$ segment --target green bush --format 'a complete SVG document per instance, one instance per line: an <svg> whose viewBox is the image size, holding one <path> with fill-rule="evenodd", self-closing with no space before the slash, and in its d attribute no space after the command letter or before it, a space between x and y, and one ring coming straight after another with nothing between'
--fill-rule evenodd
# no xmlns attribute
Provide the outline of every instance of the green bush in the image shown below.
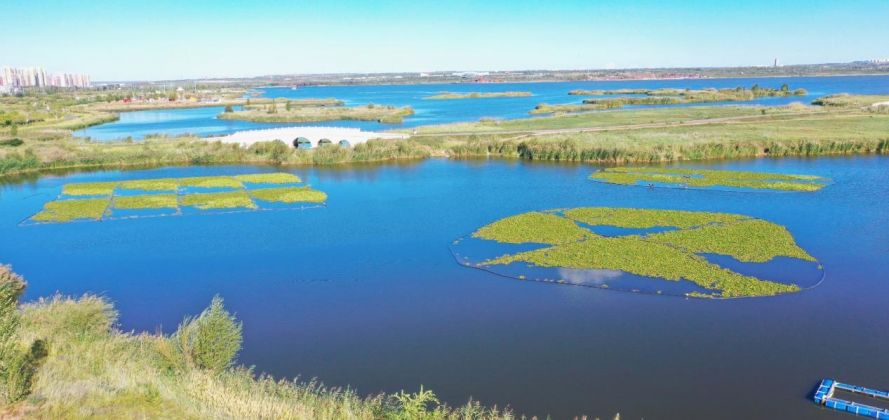
<svg viewBox="0 0 889 420"><path fill-rule="evenodd" d="M18 309L18 300L25 289L26 283L22 277L12 272L9 266L0 265L0 402L7 404L13 403L22 399L30 393L32 380L40 364L45 358L47 354L46 345L43 340L37 340L33 342L29 349L22 348L19 341L20 315Z"/></svg>
<svg viewBox="0 0 889 420"><path fill-rule="evenodd" d="M21 145L24 143L21 139L17 138L11 138L13 139L8 139L0 140L0 146L12 147L16 147Z"/></svg>
<svg viewBox="0 0 889 420"><path fill-rule="evenodd" d="M233 315L224 309L222 297L215 296L208 307L196 318L187 318L181 323L173 337L174 342L184 360L187 365L209 370L216 372L221 372L231 366L241 347L242 339L242 324L235 319Z"/></svg>

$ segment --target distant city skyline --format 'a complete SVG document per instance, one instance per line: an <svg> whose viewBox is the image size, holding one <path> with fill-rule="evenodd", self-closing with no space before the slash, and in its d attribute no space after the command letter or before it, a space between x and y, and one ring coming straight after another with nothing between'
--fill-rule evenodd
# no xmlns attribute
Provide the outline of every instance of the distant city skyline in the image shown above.
<svg viewBox="0 0 889 420"><path fill-rule="evenodd" d="M40 87L77 88L90 87L91 83L90 76L85 74L66 73L58 72L47 72L42 66L36 66L19 68L7 66L0 67L0 92L8 91L19 88Z"/></svg>
<svg viewBox="0 0 889 420"><path fill-rule="evenodd" d="M249 2L101 0L75 3L58 0L6 0L0 14L0 39L14 42L0 42L0 65L23 67L37 66L93 75L93 80L104 81L242 77L280 74L410 72L473 70L577 69L758 66L783 65L882 59L889 56L889 48L883 40L889 39L889 0L866 0L851 2L812 0L731 2L727 1L551 1L511 0L430 2L405 0L368 2L345 0L339 2L262 0Z"/></svg>

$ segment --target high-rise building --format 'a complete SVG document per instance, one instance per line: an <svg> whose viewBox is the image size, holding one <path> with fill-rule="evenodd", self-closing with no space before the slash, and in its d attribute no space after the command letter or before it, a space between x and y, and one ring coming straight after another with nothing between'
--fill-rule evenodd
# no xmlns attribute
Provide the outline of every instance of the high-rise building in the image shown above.
<svg viewBox="0 0 889 420"><path fill-rule="evenodd" d="M34 87L86 88L90 86L90 79L88 75L82 74L70 74L66 73L52 74L48 74L42 67L22 68L18 68L4 67L0 73L0 85L5 90Z"/></svg>

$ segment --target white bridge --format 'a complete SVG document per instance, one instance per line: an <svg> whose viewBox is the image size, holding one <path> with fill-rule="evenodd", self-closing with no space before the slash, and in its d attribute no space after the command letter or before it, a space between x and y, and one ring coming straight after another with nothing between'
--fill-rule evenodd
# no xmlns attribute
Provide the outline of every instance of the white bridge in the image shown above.
<svg viewBox="0 0 889 420"><path fill-rule="evenodd" d="M377 132L363 131L357 128L333 127L284 127L267 129L241 131L222 136L204 138L209 141L219 141L225 143L237 143L243 146L249 146L257 142L280 140L289 145L293 145L294 140L301 137L307 139L311 142L311 147L317 147L320 140L325 139L329 140L334 144L338 144L341 140L345 140L352 146L374 139L402 139L407 138L408 134L385 132Z"/></svg>

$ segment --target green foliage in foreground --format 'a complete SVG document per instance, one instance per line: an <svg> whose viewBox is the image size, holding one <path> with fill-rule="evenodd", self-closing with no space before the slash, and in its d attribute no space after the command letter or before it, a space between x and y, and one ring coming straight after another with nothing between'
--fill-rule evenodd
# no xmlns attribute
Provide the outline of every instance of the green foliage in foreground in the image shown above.
<svg viewBox="0 0 889 420"><path fill-rule="evenodd" d="M224 309L222 299L217 296L212 299L209 307L196 318L186 318L179 326L172 338L179 353L188 365L217 372L221 372L231 366L241 347L242 340L242 325L228 312Z"/></svg>
<svg viewBox="0 0 889 420"><path fill-rule="evenodd" d="M486 266L525 262L544 267L619 270L628 273L674 281L687 280L713 292L714 297L736 297L765 296L798 291L800 287L743 275L709 262L699 254L710 253L730 256L745 262L765 262L779 256L815 261L813 257L799 247L785 227L761 220L733 214L681 211L608 208L577 208L563 211L563 217L551 211L545 219L536 215L544 213L527 213L498 221L480 229L472 236L504 243L549 243L550 247L509 255L504 255L482 263ZM600 237L572 222L577 221L591 225L607 225L630 228L675 227L679 230L656 233L610 237Z"/></svg>
<svg viewBox="0 0 889 420"><path fill-rule="evenodd" d="M173 194L156 194L152 195L120 196L114 198L113 203L113 208L118 209L160 209L165 208L174 209L178 208L177 196Z"/></svg>
<svg viewBox="0 0 889 420"><path fill-rule="evenodd" d="M99 220L105 212L110 202L110 198L98 198L94 199L82 199L60 200L52 201L45 204L43 210L32 217L32 220L40 222L66 222L81 219L88 219Z"/></svg>
<svg viewBox="0 0 889 420"><path fill-rule="evenodd" d="M181 205L186 206L192 206L202 210L215 209L238 208L244 208L255 209L257 207L246 191L233 191L229 192L207 193L188 194L181 197Z"/></svg>
<svg viewBox="0 0 889 420"><path fill-rule="evenodd" d="M504 97L526 97L533 96L532 92L522 91L506 91L504 92L441 92L441 93L423 98L427 100L443 100L466 99L495 98Z"/></svg>
<svg viewBox="0 0 889 420"><path fill-rule="evenodd" d="M14 403L24 398L30 393L33 380L37 370L46 357L46 345L44 341L39 339L30 339L23 342L20 329L21 317L17 307L18 301L24 290L26 284L23 278L11 271L11 267L0 264L0 405L4 405ZM4 417L1 410L0 417Z"/></svg>
<svg viewBox="0 0 889 420"><path fill-rule="evenodd" d="M46 342L41 363L32 364L33 380L22 402L0 401L0 417L63 418L208 418L341 419L515 419L509 411L486 408L475 402L454 408L440 405L433 392L423 389L417 393L380 394L362 398L352 389L328 388L318 383L281 380L238 366L218 368L229 363L240 346L240 323L231 316L217 299L199 316L183 323L185 327L172 336L127 333L114 329L118 314L105 298L88 295L75 299L57 296L15 308L15 300L7 312L21 321L13 340L0 341L0 345L11 343L24 350L38 337ZM188 348L178 345L187 336ZM0 267L0 282L4 276Z"/></svg>
<svg viewBox="0 0 889 420"><path fill-rule="evenodd" d="M257 174L249 174L233 176L237 180L246 183L277 184L300 183L301 179L297 176L289 173L261 173Z"/></svg>
<svg viewBox="0 0 889 420"><path fill-rule="evenodd" d="M616 168L607 168L594 173L590 178L610 183L626 185L635 185L643 182L672 184L699 187L710 187L719 186L739 188L765 189L791 191L817 191L825 186L827 180L818 176L723 170L689 169L677 168L620 167Z"/></svg>
<svg viewBox="0 0 889 420"><path fill-rule="evenodd" d="M313 203L324 203L327 199L327 194L321 191L315 190L308 187L282 187L280 188L268 188L253 190L249 192L253 198L266 201L286 203L308 202Z"/></svg>

